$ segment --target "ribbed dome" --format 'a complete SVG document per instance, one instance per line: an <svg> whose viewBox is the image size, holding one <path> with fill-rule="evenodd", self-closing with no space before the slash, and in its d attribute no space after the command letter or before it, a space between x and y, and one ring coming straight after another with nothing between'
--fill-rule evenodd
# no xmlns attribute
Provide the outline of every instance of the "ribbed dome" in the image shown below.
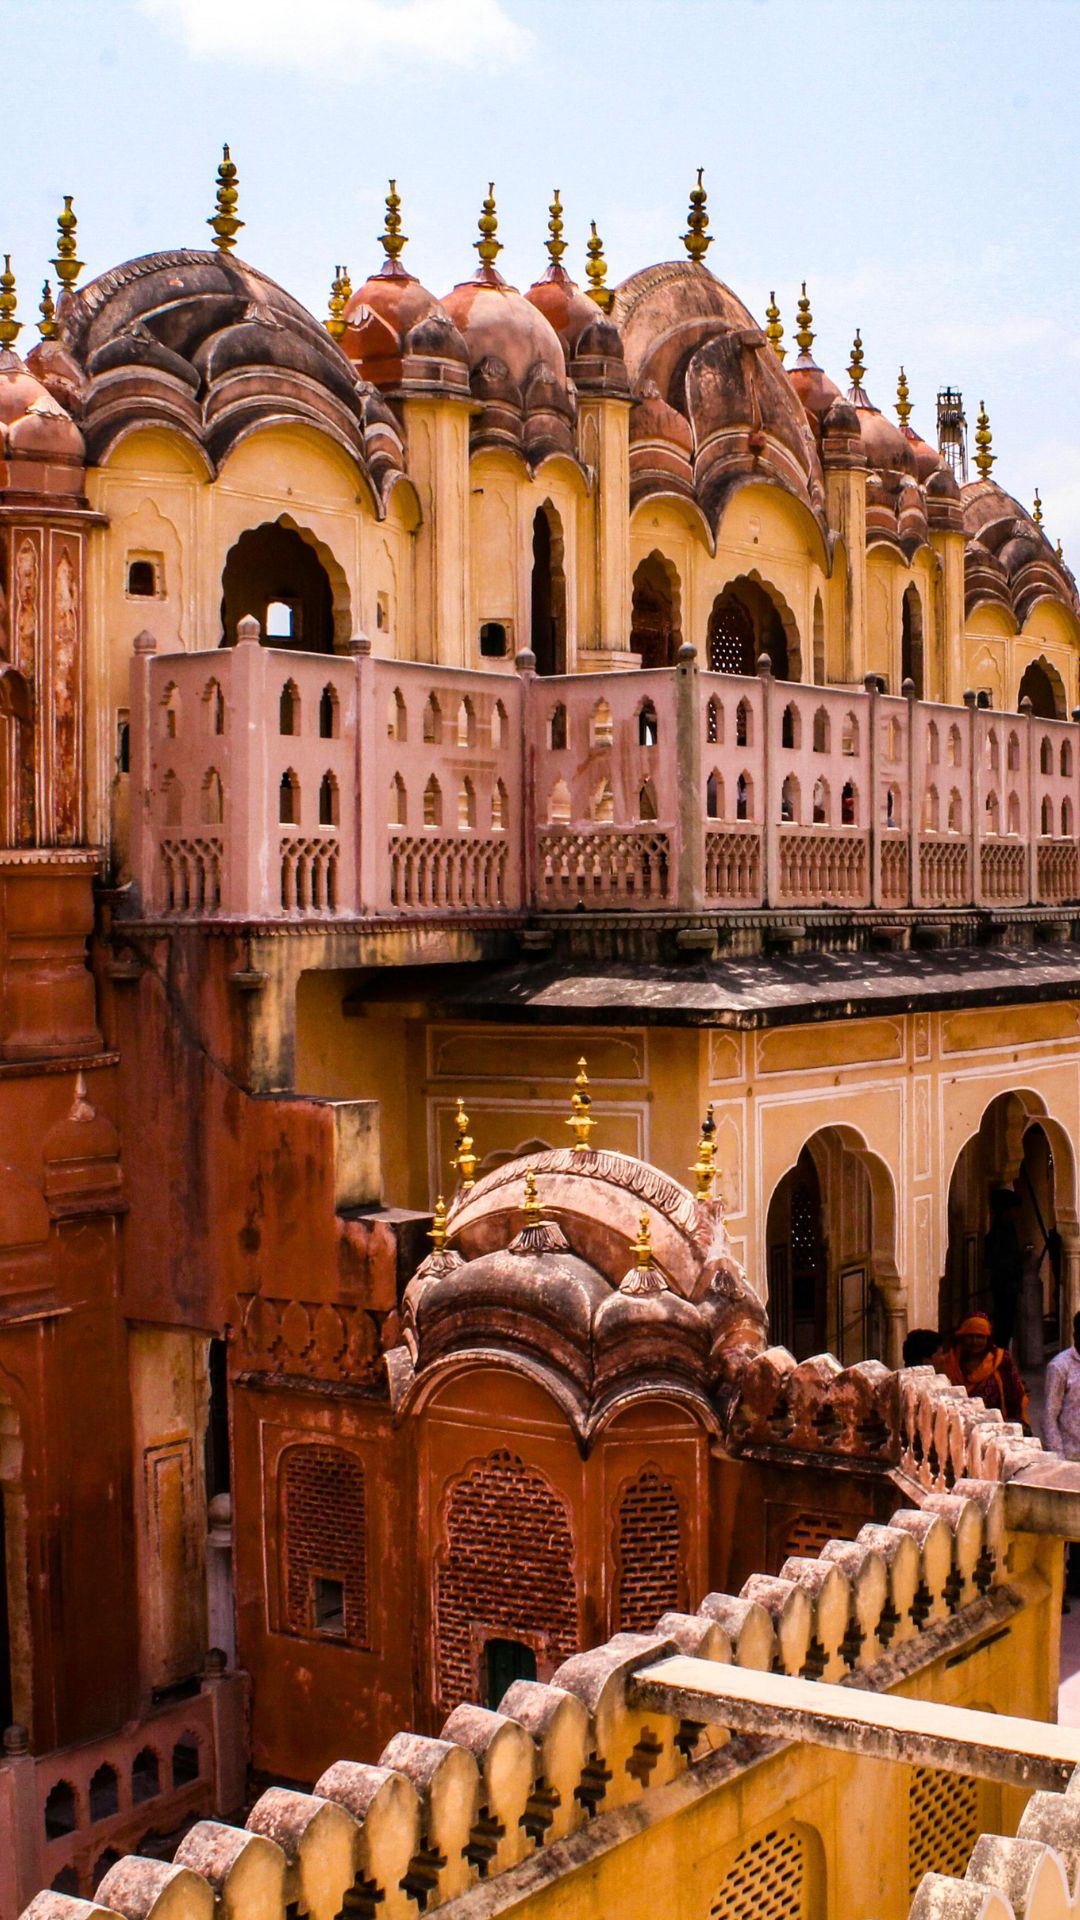
<svg viewBox="0 0 1080 1920"><path fill-rule="evenodd" d="M528 289L525 297L545 318L562 343L568 359L574 352L579 338L600 316L596 304L581 290L560 265L553 265L541 279Z"/></svg>
<svg viewBox="0 0 1080 1920"><path fill-rule="evenodd" d="M81 491L85 447L82 434L63 407L25 366L19 355L10 349L0 349L0 455L8 464L7 484L19 490L34 492L60 492L68 495Z"/></svg>
<svg viewBox="0 0 1080 1920"><path fill-rule="evenodd" d="M400 374L400 362L407 334L439 305L435 297L397 263L387 262L383 269L372 276L352 294L344 310L345 333L342 337L343 350L375 384L385 384Z"/></svg>

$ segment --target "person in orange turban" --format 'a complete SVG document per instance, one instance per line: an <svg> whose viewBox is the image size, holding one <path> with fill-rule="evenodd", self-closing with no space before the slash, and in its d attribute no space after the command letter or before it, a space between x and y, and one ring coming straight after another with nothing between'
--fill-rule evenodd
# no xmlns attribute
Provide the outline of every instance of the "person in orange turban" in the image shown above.
<svg viewBox="0 0 1080 1920"><path fill-rule="evenodd" d="M964 1387L970 1395L980 1397L987 1407L999 1409L1005 1420L1027 1424L1028 1396L1023 1380L1007 1347L994 1346L991 1321L985 1314L974 1312L966 1315L953 1332L942 1370L952 1383Z"/></svg>

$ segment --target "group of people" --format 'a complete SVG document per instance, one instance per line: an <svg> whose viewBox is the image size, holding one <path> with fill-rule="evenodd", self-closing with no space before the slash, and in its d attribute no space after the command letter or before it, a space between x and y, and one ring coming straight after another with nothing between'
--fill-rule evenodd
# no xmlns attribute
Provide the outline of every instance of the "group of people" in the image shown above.
<svg viewBox="0 0 1080 1920"><path fill-rule="evenodd" d="M971 1312L964 1317L946 1342L935 1329L914 1329L904 1341L903 1358L904 1366L932 1365L955 1385L963 1386L969 1394L979 1397L987 1407L999 1409L1004 1419L1027 1426L1029 1394L1008 1345L997 1343L992 1318L981 1312ZM1080 1411L1080 1391L1078 1387L1078 1407Z"/></svg>

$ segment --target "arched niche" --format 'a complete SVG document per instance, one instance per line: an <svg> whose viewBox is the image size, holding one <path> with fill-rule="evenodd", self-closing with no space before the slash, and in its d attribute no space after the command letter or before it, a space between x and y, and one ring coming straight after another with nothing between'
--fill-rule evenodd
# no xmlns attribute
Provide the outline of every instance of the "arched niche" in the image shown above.
<svg viewBox="0 0 1080 1920"><path fill-rule="evenodd" d="M658 549L654 549L634 570L632 585L630 648L638 654L643 669L673 666L681 641L681 584L676 566Z"/></svg>
<svg viewBox="0 0 1080 1920"><path fill-rule="evenodd" d="M221 644L234 644L239 621L249 614L258 619L264 643L290 650L329 653L348 639L350 628L349 595L344 573L325 544L285 516L243 532L228 553L223 570L221 612L223 635Z"/></svg>
<svg viewBox="0 0 1080 1920"><path fill-rule="evenodd" d="M549 499L534 514L532 534L532 563L530 597L530 642L539 675L564 674L567 669L567 591L563 529L560 515Z"/></svg>
<svg viewBox="0 0 1080 1920"><path fill-rule="evenodd" d="M1066 719L1068 714L1066 691L1059 670L1042 654L1037 660L1029 662L1021 676L1017 693L1017 710L1025 699L1029 699L1036 717L1044 719Z"/></svg>
<svg viewBox="0 0 1080 1920"><path fill-rule="evenodd" d="M755 673L762 653L768 655L774 677L783 680L802 680L802 651L798 629L792 612L781 594L754 572L731 581L715 598L707 626L707 661L709 670L746 675Z"/></svg>
<svg viewBox="0 0 1080 1920"><path fill-rule="evenodd" d="M845 1364L884 1356L886 1298L897 1287L895 1186L889 1169L855 1129L845 1124L821 1128L805 1142L796 1160L775 1186L768 1208L765 1241L770 1339L787 1347L801 1360L821 1351L833 1351Z"/></svg>

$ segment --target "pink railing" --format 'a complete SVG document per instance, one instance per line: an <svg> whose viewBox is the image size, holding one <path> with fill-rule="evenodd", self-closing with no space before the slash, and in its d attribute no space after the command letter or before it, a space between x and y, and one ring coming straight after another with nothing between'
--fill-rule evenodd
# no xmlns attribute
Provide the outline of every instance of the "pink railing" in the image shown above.
<svg viewBox="0 0 1080 1920"><path fill-rule="evenodd" d="M234 648L192 655L137 653L133 678L133 868L146 915L330 918L342 915L478 915L526 910L881 909L1054 906L1080 901L1080 725L979 709L933 705L864 689L820 687L700 672L694 667L544 678L373 659L364 642L351 655L326 657L266 649L245 639Z"/></svg>
<svg viewBox="0 0 1080 1920"><path fill-rule="evenodd" d="M197 1696L162 1707L107 1737L38 1756L12 1751L8 1735L0 1765L0 1920L13 1920L35 1890L52 1886L88 1899L114 1859L138 1848L145 1836L172 1833L190 1816L231 1812L242 1798L244 1774L242 1678L231 1674L207 1682Z"/></svg>

